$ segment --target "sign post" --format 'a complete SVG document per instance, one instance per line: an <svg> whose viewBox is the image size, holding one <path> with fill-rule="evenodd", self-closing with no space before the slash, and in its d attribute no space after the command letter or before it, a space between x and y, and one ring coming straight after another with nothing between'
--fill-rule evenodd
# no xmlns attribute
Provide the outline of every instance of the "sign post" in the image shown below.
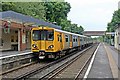
<svg viewBox="0 0 120 80"><path fill-rule="evenodd" d="M11 23L10 21L5 21L3 24L4 29L4 33L10 33L10 29Z"/></svg>

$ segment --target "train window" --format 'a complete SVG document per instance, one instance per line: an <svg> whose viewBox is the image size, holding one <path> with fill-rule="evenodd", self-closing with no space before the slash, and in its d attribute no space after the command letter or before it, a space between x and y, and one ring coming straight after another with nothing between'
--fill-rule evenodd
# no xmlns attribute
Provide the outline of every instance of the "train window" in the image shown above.
<svg viewBox="0 0 120 80"><path fill-rule="evenodd" d="M62 42L62 36L61 35L57 35L58 37L58 41L61 42Z"/></svg>
<svg viewBox="0 0 120 80"><path fill-rule="evenodd" d="M59 39L59 35L57 35L58 39L59 42L60 40Z"/></svg>
<svg viewBox="0 0 120 80"><path fill-rule="evenodd" d="M75 37L73 37L73 42L75 42Z"/></svg>
<svg viewBox="0 0 120 80"><path fill-rule="evenodd" d="M62 42L62 36L60 34L60 42Z"/></svg>
<svg viewBox="0 0 120 80"><path fill-rule="evenodd" d="M34 40L40 40L40 31L38 30L34 30L32 34L33 41Z"/></svg>
<svg viewBox="0 0 120 80"><path fill-rule="evenodd" d="M47 31L45 30L41 30L40 33L40 40L46 40Z"/></svg>
<svg viewBox="0 0 120 80"><path fill-rule="evenodd" d="M66 42L68 42L68 35L65 35Z"/></svg>
<svg viewBox="0 0 120 80"><path fill-rule="evenodd" d="M33 40L46 40L47 36L47 30L33 30L32 36ZM51 40L52 38L52 33L48 33L48 39Z"/></svg>
<svg viewBox="0 0 120 80"><path fill-rule="evenodd" d="M47 40L53 40L54 38L54 32L52 31L48 31L47 34Z"/></svg>
<svg viewBox="0 0 120 80"><path fill-rule="evenodd" d="M76 37L76 41L77 43L77 39Z"/></svg>
<svg viewBox="0 0 120 80"><path fill-rule="evenodd" d="M82 41L82 38L80 38L80 41Z"/></svg>

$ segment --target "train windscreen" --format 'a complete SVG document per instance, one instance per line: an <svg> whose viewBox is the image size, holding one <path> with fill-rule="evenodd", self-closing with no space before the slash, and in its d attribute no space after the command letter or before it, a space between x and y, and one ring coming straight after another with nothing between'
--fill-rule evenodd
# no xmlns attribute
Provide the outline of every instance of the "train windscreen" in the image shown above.
<svg viewBox="0 0 120 80"><path fill-rule="evenodd" d="M38 40L54 40L54 34L53 30L33 30L32 37L33 41Z"/></svg>

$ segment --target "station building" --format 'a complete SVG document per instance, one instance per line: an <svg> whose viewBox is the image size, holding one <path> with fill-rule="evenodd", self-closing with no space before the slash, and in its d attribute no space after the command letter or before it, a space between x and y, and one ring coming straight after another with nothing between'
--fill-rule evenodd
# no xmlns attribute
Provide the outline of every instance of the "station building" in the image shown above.
<svg viewBox="0 0 120 80"><path fill-rule="evenodd" d="M118 22L117 27L115 31L115 48L118 50L120 50L120 22L119 24ZM118 9L120 9L120 0L118 3Z"/></svg>
<svg viewBox="0 0 120 80"><path fill-rule="evenodd" d="M0 51L10 51L8 50L22 51L27 49L31 49L31 29L34 27L39 27L37 26L42 25L55 28L60 29L61 29L61 27L53 24L52 23L44 22L46 21L36 19L32 17L28 16L12 11L3 11L5 12L0 12Z"/></svg>
<svg viewBox="0 0 120 80"><path fill-rule="evenodd" d="M120 50L120 24L118 24L118 25L115 32L115 48L118 50Z"/></svg>

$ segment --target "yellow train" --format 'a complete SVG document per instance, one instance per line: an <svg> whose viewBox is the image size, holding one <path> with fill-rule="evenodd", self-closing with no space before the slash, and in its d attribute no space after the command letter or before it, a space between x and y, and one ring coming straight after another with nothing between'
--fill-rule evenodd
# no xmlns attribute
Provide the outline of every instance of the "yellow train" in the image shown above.
<svg viewBox="0 0 120 80"><path fill-rule="evenodd" d="M32 28L31 35L32 35L31 39L32 43L31 47L32 51L39 59L50 58L57 58L61 56L66 54L69 51L78 50L82 49L87 46L91 44L92 44L92 38L85 36L69 32L61 30L55 29L56 28L44 27L34 27L36 28Z"/></svg>

